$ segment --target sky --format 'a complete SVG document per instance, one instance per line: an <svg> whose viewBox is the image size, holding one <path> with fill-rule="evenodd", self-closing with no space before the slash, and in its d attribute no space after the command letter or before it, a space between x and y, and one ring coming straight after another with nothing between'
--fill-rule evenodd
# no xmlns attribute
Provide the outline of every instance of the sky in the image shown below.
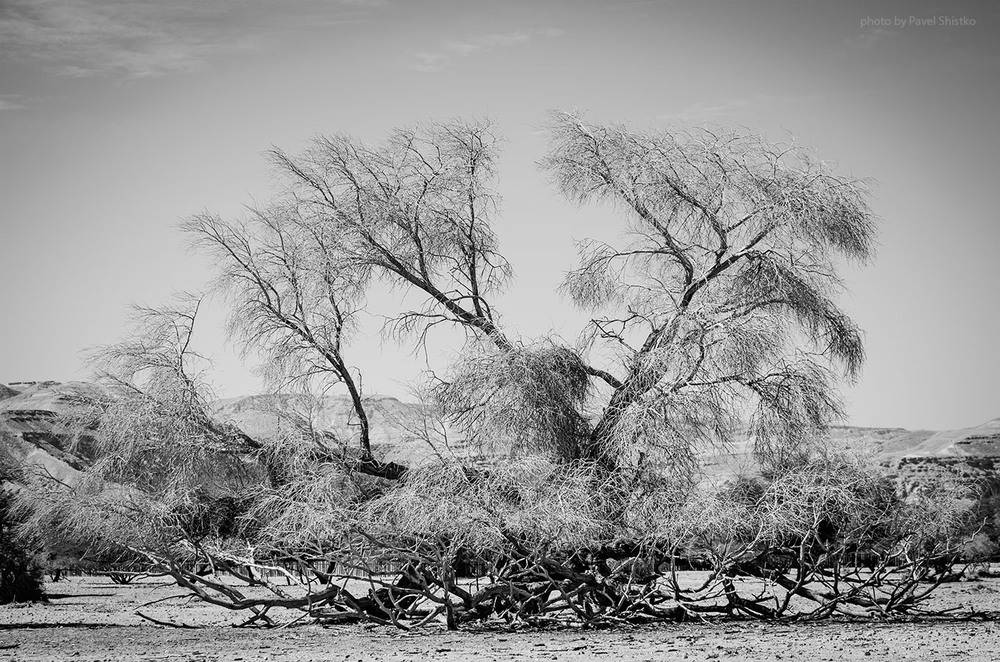
<svg viewBox="0 0 1000 662"><path fill-rule="evenodd" d="M1000 415L1000 4L993 2L707 1L465 0L0 0L0 382L87 379L82 351L120 338L130 302L157 305L179 291L205 289L213 269L176 228L182 218L205 211L238 217L246 204L268 200L278 185L261 154L274 145L294 153L318 134L346 133L376 143L393 128L431 119L489 116L505 138L498 188L504 199L496 230L517 278L498 303L507 327L528 338L553 333L572 342L584 321L554 289L575 260L574 242L589 237L613 239L622 223L611 208L577 208L563 200L535 165L547 148L541 127L551 109L578 110L593 122L620 122L647 129L709 124L746 127L811 147L841 174L873 179L872 208L880 218L878 255L870 264L845 266L842 306L865 331L868 360L860 381L844 390L851 425L944 429L976 426ZM375 314L348 356L364 373L365 391L406 397L406 384L423 370L425 358L378 338ZM224 309L218 298L207 300L196 342L215 362L212 381L218 396L232 396L261 391L252 356L242 359L223 336ZM432 342L431 361L451 342L446 334Z"/></svg>

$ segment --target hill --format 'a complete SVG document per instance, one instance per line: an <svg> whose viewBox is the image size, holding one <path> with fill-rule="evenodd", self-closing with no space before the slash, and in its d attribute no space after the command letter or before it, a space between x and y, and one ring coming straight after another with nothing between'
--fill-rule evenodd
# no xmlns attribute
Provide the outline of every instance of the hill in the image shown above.
<svg viewBox="0 0 1000 662"><path fill-rule="evenodd" d="M907 492L921 486L946 480L977 482L987 478L1000 478L1000 418L980 425L956 430L940 431L881 428L833 427L830 436L861 453L871 454ZM87 383L32 382L0 385L0 465L27 466L42 470L70 484L89 461L69 444L69 439L57 426L58 414L67 412L82 395L97 388ZM367 398L373 449L378 459L413 466L437 456L453 456L474 462L483 461L454 432L425 416L423 407L390 397L374 396ZM349 445L356 444L359 432L347 396L326 396L315 398L286 394L222 399L213 404L219 419L235 424L252 436L275 435L282 419L292 414L317 429ZM751 442L745 437L725 452L707 452L703 457L706 474L715 483L753 466Z"/></svg>
<svg viewBox="0 0 1000 662"><path fill-rule="evenodd" d="M246 396L219 400L215 404L215 415L223 421L233 423L251 436L262 437L273 435L278 431L280 420L291 415L308 422L315 430L325 432L349 446L356 446L360 435L358 422L354 416L350 398L346 395L332 395L313 397L286 394ZM441 425L428 420L423 407L418 404L404 402L392 397L374 395L365 398L369 419L372 451L379 460L413 466L439 455L465 457L471 454L467 446Z"/></svg>
<svg viewBox="0 0 1000 662"><path fill-rule="evenodd" d="M61 430L58 419L60 414L68 412L79 400L81 395L93 392L95 387L87 383L75 382L62 384L55 382L20 382L8 385L0 385L0 469L21 468L42 472L62 482L73 483L89 463L89 459L72 445L69 435Z"/></svg>
<svg viewBox="0 0 1000 662"><path fill-rule="evenodd" d="M923 486L953 482L965 484L979 484L986 479L1000 479L1000 419L995 419L978 426L947 431L911 430L900 428L868 428L844 426L832 427L829 433L834 440L860 454L867 454L884 467L888 476L896 482L905 494ZM707 453L703 460L706 472L714 481L722 481L753 467L752 442L744 437L728 451Z"/></svg>
<svg viewBox="0 0 1000 662"><path fill-rule="evenodd" d="M0 384L0 400L2 400L18 395L20 392L3 384Z"/></svg>
<svg viewBox="0 0 1000 662"><path fill-rule="evenodd" d="M70 411L80 400L81 396L94 393L96 389L93 385L82 382L59 383L55 382L20 382L1 386L6 397L0 398L0 465L33 467L44 471L58 480L73 482L78 474L88 466L89 458L72 444L70 437L59 425L59 416Z"/></svg>

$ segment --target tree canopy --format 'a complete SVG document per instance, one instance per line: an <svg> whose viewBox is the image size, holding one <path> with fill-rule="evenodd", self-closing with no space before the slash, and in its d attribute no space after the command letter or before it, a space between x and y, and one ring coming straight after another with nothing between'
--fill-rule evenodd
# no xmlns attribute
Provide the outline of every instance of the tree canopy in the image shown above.
<svg viewBox="0 0 1000 662"><path fill-rule="evenodd" d="M837 175L801 147L773 144L753 134L707 129L647 132L590 124L575 116L557 113L550 124L551 150L542 165L568 200L578 203L609 202L621 213L626 237L619 247L591 241L580 245L580 265L569 274L562 288L578 306L597 313L590 326L590 340L611 345L621 357L617 378L606 379L614 390L591 434L596 453L617 456L648 444L681 451L697 438L727 440L742 415L751 414L760 451L789 448L841 415L836 394L836 364L849 379L858 375L864 356L861 334L852 320L832 300L842 284L836 273L840 258L867 259L872 251L876 223L867 205L865 183Z"/></svg>

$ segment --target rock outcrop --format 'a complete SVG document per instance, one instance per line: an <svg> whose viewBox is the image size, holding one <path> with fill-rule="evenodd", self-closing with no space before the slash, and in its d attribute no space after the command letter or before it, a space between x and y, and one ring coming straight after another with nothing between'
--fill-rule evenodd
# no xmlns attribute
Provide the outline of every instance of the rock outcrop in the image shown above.
<svg viewBox="0 0 1000 662"><path fill-rule="evenodd" d="M60 416L79 403L81 395L93 391L93 385L78 382L62 384L55 382L23 382L4 387L5 391L12 391L13 395L0 399L0 469L36 472L68 484L74 483L91 460L60 423Z"/></svg>

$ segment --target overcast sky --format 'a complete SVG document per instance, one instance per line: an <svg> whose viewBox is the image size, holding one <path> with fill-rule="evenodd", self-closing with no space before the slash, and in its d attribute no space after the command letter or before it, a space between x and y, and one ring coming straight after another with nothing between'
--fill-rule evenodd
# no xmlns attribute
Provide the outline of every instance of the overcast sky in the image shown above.
<svg viewBox="0 0 1000 662"><path fill-rule="evenodd" d="M0 0L0 381L86 379L80 350L117 339L129 301L157 304L176 291L203 288L212 271L175 229L179 219L205 210L234 216L251 200L265 201L276 187L260 154L274 144L293 152L318 133L349 133L376 142L391 128L425 119L489 115L506 138L499 188L505 201L497 229L518 281L499 303L507 324L528 337L555 332L572 341L581 321L553 290L574 259L573 240L615 234L615 214L607 209L576 209L560 199L534 166L546 148L539 127L549 109L585 110L589 119L649 127L704 123L755 127L780 140L791 135L847 174L876 180L872 205L882 219L877 259L870 265L845 270L850 292L841 303L866 332L869 359L861 382L846 391L852 424L939 429L977 425L1000 415L1000 6L994 2L720 2L541 0L223 0ZM352 352L368 391L401 396L421 361L372 337ZM215 386L221 396L255 392L260 384L221 339L222 313L212 304L197 341L216 359Z"/></svg>

